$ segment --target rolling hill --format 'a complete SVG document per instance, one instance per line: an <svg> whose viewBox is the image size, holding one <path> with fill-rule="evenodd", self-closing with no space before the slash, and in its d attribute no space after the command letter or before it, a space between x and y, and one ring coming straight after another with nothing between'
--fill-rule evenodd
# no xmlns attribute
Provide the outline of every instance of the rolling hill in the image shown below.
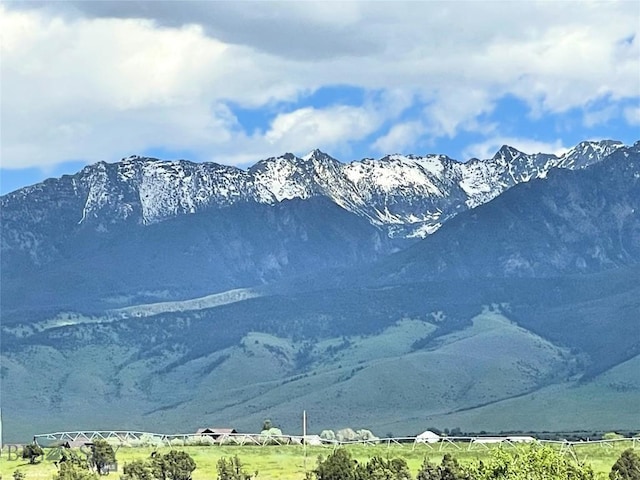
<svg viewBox="0 0 640 480"><path fill-rule="evenodd" d="M5 438L19 440L48 430L131 429L190 432L203 425L226 425L253 432L269 417L286 432L299 433L300 412L307 409L311 431L347 427L368 428L379 434L415 434L430 426L475 430L638 429L640 397L637 365L640 343L640 143L630 147L620 146L569 167L557 164L512 185L471 209L468 204L422 240L393 236L368 213L336 203L340 183L331 183L333 190L320 189L321 164L337 175L345 169L321 156L272 159L252 170L254 197L272 201L236 200L247 177L242 172L219 169L226 181L214 183L238 194L228 205L202 201L196 212L157 216L146 224L136 213L138 190L101 190L106 196L91 196L94 209L78 224L86 199L79 201L73 189L88 172L2 197L2 404ZM131 160L129 177L118 177L124 167L103 167L108 185L143 185L141 167L154 168L158 178L193 166ZM486 165L527 165L532 158L504 148ZM285 178L312 193L284 198L295 184L280 181L280 189L265 187L274 174L291 171ZM390 158L374 167L408 163Z"/></svg>

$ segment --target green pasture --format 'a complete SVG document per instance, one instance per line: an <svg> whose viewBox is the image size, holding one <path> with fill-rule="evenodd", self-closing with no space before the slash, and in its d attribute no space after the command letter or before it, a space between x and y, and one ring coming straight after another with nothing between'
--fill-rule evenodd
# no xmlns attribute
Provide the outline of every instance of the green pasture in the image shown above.
<svg viewBox="0 0 640 480"><path fill-rule="evenodd" d="M123 465L134 460L149 458L152 452L165 453L172 449L183 450L193 457L197 466L192 480L213 480L217 478L216 465L219 458L238 456L248 472L259 472L258 479L304 480L304 471L310 471L316 466L318 455L327 456L334 448L329 446L317 447L293 445L277 446L215 446L158 447L118 447L116 454L119 472L111 472L108 477L118 479ZM366 461L376 455L385 458L401 457L407 461L413 474L416 474L423 459L427 457L433 462L439 463L445 453L452 453L462 464L487 458L492 448L515 448L507 446L502 447L474 445L445 443L433 445L393 444L351 445L347 446L353 457L360 461ZM632 447L640 450L640 443L629 441L619 441L597 444L574 445L571 449L557 445L568 455L591 465L604 479L615 461L623 450ZM2 480L12 480L13 471L18 470L26 474L26 480L50 480L57 468L54 464L56 449L45 449L47 459L32 466L4 448L0 462L0 472Z"/></svg>

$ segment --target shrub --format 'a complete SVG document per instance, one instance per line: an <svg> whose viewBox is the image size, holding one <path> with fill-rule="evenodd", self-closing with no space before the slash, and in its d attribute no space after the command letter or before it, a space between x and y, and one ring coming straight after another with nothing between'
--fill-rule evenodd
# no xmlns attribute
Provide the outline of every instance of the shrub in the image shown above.
<svg viewBox="0 0 640 480"><path fill-rule="evenodd" d="M198 436L191 436L186 439L186 444L192 446L210 446L216 443L215 439L209 435L200 435Z"/></svg>
<svg viewBox="0 0 640 480"><path fill-rule="evenodd" d="M376 442L380 439L369 430L365 429L361 429L356 432L356 440L361 441L365 441Z"/></svg>
<svg viewBox="0 0 640 480"><path fill-rule="evenodd" d="M230 459L224 458L219 459L217 464L218 480L250 480L253 476L245 471L241 462L237 455ZM258 477L258 472L256 470L255 477Z"/></svg>
<svg viewBox="0 0 640 480"><path fill-rule="evenodd" d="M320 434L320 438L324 440L331 441L336 441L336 435L333 430L323 430Z"/></svg>
<svg viewBox="0 0 640 480"><path fill-rule="evenodd" d="M391 480L412 480L411 474L405 460L397 458L389 460L385 460L380 457L374 457L363 467L356 466L357 478L361 480L369 479L374 480L380 479Z"/></svg>
<svg viewBox="0 0 640 480"><path fill-rule="evenodd" d="M28 459L30 464L34 464L38 462L38 458L44 455L42 448L36 443L31 444L23 446L22 459Z"/></svg>
<svg viewBox="0 0 640 480"><path fill-rule="evenodd" d="M437 466L433 464L426 458L425 458L418 473L417 472L416 480L440 480L440 473Z"/></svg>
<svg viewBox="0 0 640 480"><path fill-rule="evenodd" d="M124 465L123 470L123 474L120 478L123 480L154 480L148 463L142 460L135 460L132 462Z"/></svg>
<svg viewBox="0 0 640 480"><path fill-rule="evenodd" d="M273 427L267 430L263 430L260 435L260 442L264 444L278 444L280 443L285 439L281 438L272 438L275 437L283 437L282 431L278 428Z"/></svg>
<svg viewBox="0 0 640 480"><path fill-rule="evenodd" d="M195 462L189 454L183 451L172 450L165 455L153 457L151 461L151 471L153 476L158 480L191 480L193 471L197 468Z"/></svg>
<svg viewBox="0 0 640 480"><path fill-rule="evenodd" d="M98 480L98 476L87 468L72 462L64 462L59 464L58 472L54 475L53 480Z"/></svg>
<svg viewBox="0 0 640 480"><path fill-rule="evenodd" d="M397 458L386 460L380 457L374 457L364 465L359 463L353 459L347 450L341 448L336 450L325 459L319 458L317 467L313 472L317 480L412 480L411 474L405 460Z"/></svg>
<svg viewBox="0 0 640 480"><path fill-rule="evenodd" d="M632 449L624 450L612 467L609 477L610 480L640 480L640 458Z"/></svg>
<svg viewBox="0 0 640 480"><path fill-rule="evenodd" d="M146 433L145 433L140 436L139 440L135 440L130 443L134 446L157 447L163 446L162 438L158 436Z"/></svg>
<svg viewBox="0 0 640 480"><path fill-rule="evenodd" d="M101 439L95 440L91 448L92 456L91 460L99 475L104 472L108 472L109 465L117 463L114 451L111 445L106 440Z"/></svg>
<svg viewBox="0 0 640 480"><path fill-rule="evenodd" d="M336 438L339 442L343 442L354 441L357 439L357 435L355 431L353 429L349 428L345 428L336 432Z"/></svg>
<svg viewBox="0 0 640 480"><path fill-rule="evenodd" d="M549 446L523 445L511 450L499 449L494 450L488 461L470 467L471 478L475 480L490 480L498 478L502 480L518 480L522 479L533 480L592 480L596 478L594 473L590 466L577 463Z"/></svg>
<svg viewBox="0 0 640 480"><path fill-rule="evenodd" d="M337 449L325 459L318 458L318 465L314 472L316 476L317 480L356 480L356 475L355 471L356 463L351 457L350 453L346 450L342 448Z"/></svg>

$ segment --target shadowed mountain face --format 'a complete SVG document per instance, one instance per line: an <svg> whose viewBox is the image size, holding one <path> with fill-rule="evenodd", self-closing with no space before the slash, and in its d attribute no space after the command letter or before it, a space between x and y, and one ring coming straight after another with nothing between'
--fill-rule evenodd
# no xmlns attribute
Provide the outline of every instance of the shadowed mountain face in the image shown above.
<svg viewBox="0 0 640 480"><path fill-rule="evenodd" d="M505 146L493 159L460 164L441 157L393 157L344 165L317 151L302 160L289 155L261 162L247 172L227 167L140 159L89 167L77 175L53 180L2 197L2 350L2 405L6 439L20 440L51 430L126 428L176 432L219 423L252 432L270 417L288 433L298 433L299 411L308 410L312 431L350 426L374 429L374 433L416 434L431 426L472 430L639 429L640 379L635 368L640 350L640 143L628 148L612 142L583 143L564 156L526 155ZM409 238L425 227L434 231L423 240ZM470 171L480 172L472 192Z"/></svg>
<svg viewBox="0 0 640 480"><path fill-rule="evenodd" d="M43 265L33 265L26 252L13 250L2 255L3 284L2 289L2 302L5 315L30 309L80 308L91 311L144 302L190 298L241 287L260 286L279 279L297 276L322 269L350 266L368 262L391 251L392 241L367 222L321 197L304 200L297 199L272 205L244 203L186 217L182 216L148 226L136 224L117 224L102 232L85 226L52 246L56 251ZM7 229L14 226L7 221Z"/></svg>
<svg viewBox="0 0 640 480"><path fill-rule="evenodd" d="M637 266L640 259L640 158L638 147L618 151L601 163L580 171L554 170L544 179L535 180L516 186L489 203L459 215L447 223L446 227L421 242L381 262L366 277L382 284L397 282L406 283L444 278L552 277L602 271L619 267Z"/></svg>

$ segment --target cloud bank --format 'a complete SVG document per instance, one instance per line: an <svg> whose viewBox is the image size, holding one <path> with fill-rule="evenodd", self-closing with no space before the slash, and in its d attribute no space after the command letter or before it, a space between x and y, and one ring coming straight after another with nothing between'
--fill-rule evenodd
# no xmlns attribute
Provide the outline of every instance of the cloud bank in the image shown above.
<svg viewBox="0 0 640 480"><path fill-rule="evenodd" d="M562 136L614 123L623 131L637 130L640 95L640 7L634 2L284 2L69 2L0 4L2 72L2 169L45 168L69 160L115 160L130 153L177 152L196 160L243 164L288 151L300 154L317 147L338 155L364 156L456 145L457 153L485 156L502 139L517 140L516 147L562 149L567 142ZM523 119L545 127L545 133L517 130ZM506 99L520 106L516 116L505 105Z"/></svg>

